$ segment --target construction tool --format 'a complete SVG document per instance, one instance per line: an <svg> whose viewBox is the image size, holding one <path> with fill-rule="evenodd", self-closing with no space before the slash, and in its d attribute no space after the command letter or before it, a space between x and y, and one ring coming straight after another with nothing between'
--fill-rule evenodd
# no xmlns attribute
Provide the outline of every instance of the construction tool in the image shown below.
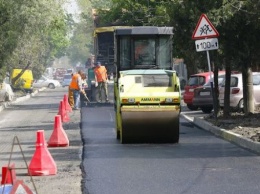
<svg viewBox="0 0 260 194"><path fill-rule="evenodd" d="M90 101L85 92L84 90L82 93L85 98L89 103Z"/></svg>

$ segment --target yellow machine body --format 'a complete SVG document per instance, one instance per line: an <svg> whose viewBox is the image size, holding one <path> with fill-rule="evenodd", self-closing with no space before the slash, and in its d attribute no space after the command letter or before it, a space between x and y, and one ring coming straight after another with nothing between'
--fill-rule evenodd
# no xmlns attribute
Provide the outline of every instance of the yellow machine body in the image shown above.
<svg viewBox="0 0 260 194"><path fill-rule="evenodd" d="M151 142L158 143L177 143L179 140L179 131L180 97L179 79L175 71L158 69L154 70L149 69L147 70L129 70L120 72L120 77L118 80L118 86L115 87L115 93L117 101L116 104L117 137L121 140L122 143L132 143L130 142L147 143Z"/></svg>

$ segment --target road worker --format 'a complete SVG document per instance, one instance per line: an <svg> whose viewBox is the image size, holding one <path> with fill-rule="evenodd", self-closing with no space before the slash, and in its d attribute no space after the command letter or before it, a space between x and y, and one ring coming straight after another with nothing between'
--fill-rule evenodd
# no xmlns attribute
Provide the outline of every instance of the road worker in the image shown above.
<svg viewBox="0 0 260 194"><path fill-rule="evenodd" d="M83 71L81 70L79 70L77 74L76 72L72 77L72 78L69 88L70 86L70 90L73 92L74 104L74 108L72 109L77 110L78 110L80 105L80 93L84 92L83 91L82 86L82 79Z"/></svg>
<svg viewBox="0 0 260 194"><path fill-rule="evenodd" d="M69 85L68 90L68 101L71 107L73 108L74 106L74 102L73 91L70 87ZM75 74L71 73L71 77L73 77L73 75Z"/></svg>
<svg viewBox="0 0 260 194"><path fill-rule="evenodd" d="M97 62L96 66L94 70L95 76L95 80L96 86L98 89L98 97L97 101L100 102L102 102L102 90L104 90L105 94L106 103L107 102L109 102L108 95L108 80L107 71L105 66L102 66L100 62Z"/></svg>

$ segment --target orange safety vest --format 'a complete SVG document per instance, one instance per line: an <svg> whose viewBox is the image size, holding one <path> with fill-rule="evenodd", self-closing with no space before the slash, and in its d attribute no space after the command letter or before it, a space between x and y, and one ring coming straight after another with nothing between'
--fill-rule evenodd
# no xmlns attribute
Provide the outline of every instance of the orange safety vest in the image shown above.
<svg viewBox="0 0 260 194"><path fill-rule="evenodd" d="M96 67L94 70L96 76L97 82L103 82L107 80L107 71L105 67L106 66L99 66L101 67Z"/></svg>
<svg viewBox="0 0 260 194"><path fill-rule="evenodd" d="M80 89L78 85L78 79L80 75L78 74L74 74L71 81L70 86L71 89L79 90Z"/></svg>

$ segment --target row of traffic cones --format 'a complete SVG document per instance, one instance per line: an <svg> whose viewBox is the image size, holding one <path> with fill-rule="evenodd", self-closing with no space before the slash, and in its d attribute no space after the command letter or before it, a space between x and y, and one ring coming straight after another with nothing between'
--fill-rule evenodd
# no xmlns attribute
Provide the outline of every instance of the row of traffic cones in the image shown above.
<svg viewBox="0 0 260 194"><path fill-rule="evenodd" d="M44 130L38 130L37 133L36 150L32 159L29 165L29 174L33 176L49 175L53 175L57 173L57 169L56 164L52 157L47 148L48 144L48 147L65 147L69 146L69 140L65 131L62 126L62 122L69 122L70 119L67 113L72 111L72 110L68 102L68 98L66 94L65 93L63 100L60 101L60 104L58 113L55 117L54 122L54 126L53 131L47 143L47 144L46 144L44 136Z"/></svg>
<svg viewBox="0 0 260 194"><path fill-rule="evenodd" d="M73 111L72 110L68 102L68 97L65 93L63 100L61 99L58 113L54 119L54 124L52 133L49 139L46 144L44 134L44 130L38 130L36 134L36 143L35 145L36 149L28 167L28 173L30 176L34 176L53 175L57 174L57 168L56 164L49 151L47 147L65 147L69 146L69 140L65 131L63 128L62 123L69 122L70 119L68 113ZM9 165L11 166L6 166L2 167L2 176L1 185L13 185L16 180L15 170L14 164Z"/></svg>

